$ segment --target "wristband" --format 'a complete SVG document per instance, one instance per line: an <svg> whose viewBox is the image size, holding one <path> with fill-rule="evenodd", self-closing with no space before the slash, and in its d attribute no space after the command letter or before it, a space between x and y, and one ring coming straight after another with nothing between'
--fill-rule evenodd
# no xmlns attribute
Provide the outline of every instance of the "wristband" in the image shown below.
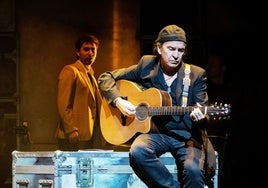
<svg viewBox="0 0 268 188"><path fill-rule="evenodd" d="M113 100L113 105L116 106L117 101L122 97L118 97Z"/></svg>

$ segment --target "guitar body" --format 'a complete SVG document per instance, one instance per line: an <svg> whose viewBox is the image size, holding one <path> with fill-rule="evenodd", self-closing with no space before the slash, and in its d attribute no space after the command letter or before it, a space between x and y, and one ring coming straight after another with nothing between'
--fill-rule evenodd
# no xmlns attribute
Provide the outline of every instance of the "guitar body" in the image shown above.
<svg viewBox="0 0 268 188"><path fill-rule="evenodd" d="M148 133L151 129L151 116L147 116L143 121L137 119L136 116L130 117L125 116L121 113L119 109L115 108L108 104L105 98L103 99L100 115L101 125L100 125L102 133L106 141L114 145L120 145L128 141L138 133ZM149 106L158 106L156 107L165 106L170 106L172 101L170 96L167 92L154 88L150 88L146 90L142 90L136 83L125 80L121 80L116 83L119 90L122 96L124 97L133 104L138 106L139 104L143 103Z"/></svg>

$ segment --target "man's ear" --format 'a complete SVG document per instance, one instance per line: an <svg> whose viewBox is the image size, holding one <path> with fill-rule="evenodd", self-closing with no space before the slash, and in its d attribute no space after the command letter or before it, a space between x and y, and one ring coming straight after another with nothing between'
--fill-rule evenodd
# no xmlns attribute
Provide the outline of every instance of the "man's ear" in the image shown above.
<svg viewBox="0 0 268 188"><path fill-rule="evenodd" d="M161 49L160 51L161 46L159 45L158 44L156 48L159 55L161 55Z"/></svg>
<svg viewBox="0 0 268 188"><path fill-rule="evenodd" d="M81 58L80 57L80 52L77 50L75 50L75 54L77 59Z"/></svg>

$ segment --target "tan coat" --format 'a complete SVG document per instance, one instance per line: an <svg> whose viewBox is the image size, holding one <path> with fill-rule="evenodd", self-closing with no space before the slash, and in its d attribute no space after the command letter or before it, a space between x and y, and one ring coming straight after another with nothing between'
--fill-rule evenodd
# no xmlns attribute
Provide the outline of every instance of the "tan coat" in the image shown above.
<svg viewBox="0 0 268 188"><path fill-rule="evenodd" d="M80 61L77 61L73 64L64 66L62 70L59 75L57 103L59 113L60 117L60 122L56 134L56 138L61 139L66 138L66 135L78 129L79 136L79 140L83 141L90 140L93 134L93 126L99 126L99 114L98 110L100 109L101 96L98 89L94 88L98 86L94 77L95 86L91 84L91 82L88 76L85 68ZM93 75L93 70L91 70L90 74Z"/></svg>

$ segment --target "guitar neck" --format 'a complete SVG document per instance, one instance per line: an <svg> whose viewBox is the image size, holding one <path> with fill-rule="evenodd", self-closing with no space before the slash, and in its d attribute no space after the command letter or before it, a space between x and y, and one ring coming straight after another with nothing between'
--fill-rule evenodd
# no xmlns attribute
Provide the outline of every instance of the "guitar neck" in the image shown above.
<svg viewBox="0 0 268 188"><path fill-rule="evenodd" d="M181 115L190 114L194 109L194 107L190 106L186 107L172 106L163 106L159 107L148 107L148 115L151 116L169 115ZM206 109L207 108L204 107L200 108L202 112L206 114Z"/></svg>
<svg viewBox="0 0 268 188"><path fill-rule="evenodd" d="M154 116L173 115L182 115L189 114L193 111L195 107L193 106L182 107L180 106L149 106L145 103L141 103L137 108L136 111L136 115L137 119L141 121L145 120L148 116ZM205 114L206 114L213 117L220 117L225 118L230 112L230 110L229 109L225 107L215 106L201 106L203 107L198 107L204 115Z"/></svg>

